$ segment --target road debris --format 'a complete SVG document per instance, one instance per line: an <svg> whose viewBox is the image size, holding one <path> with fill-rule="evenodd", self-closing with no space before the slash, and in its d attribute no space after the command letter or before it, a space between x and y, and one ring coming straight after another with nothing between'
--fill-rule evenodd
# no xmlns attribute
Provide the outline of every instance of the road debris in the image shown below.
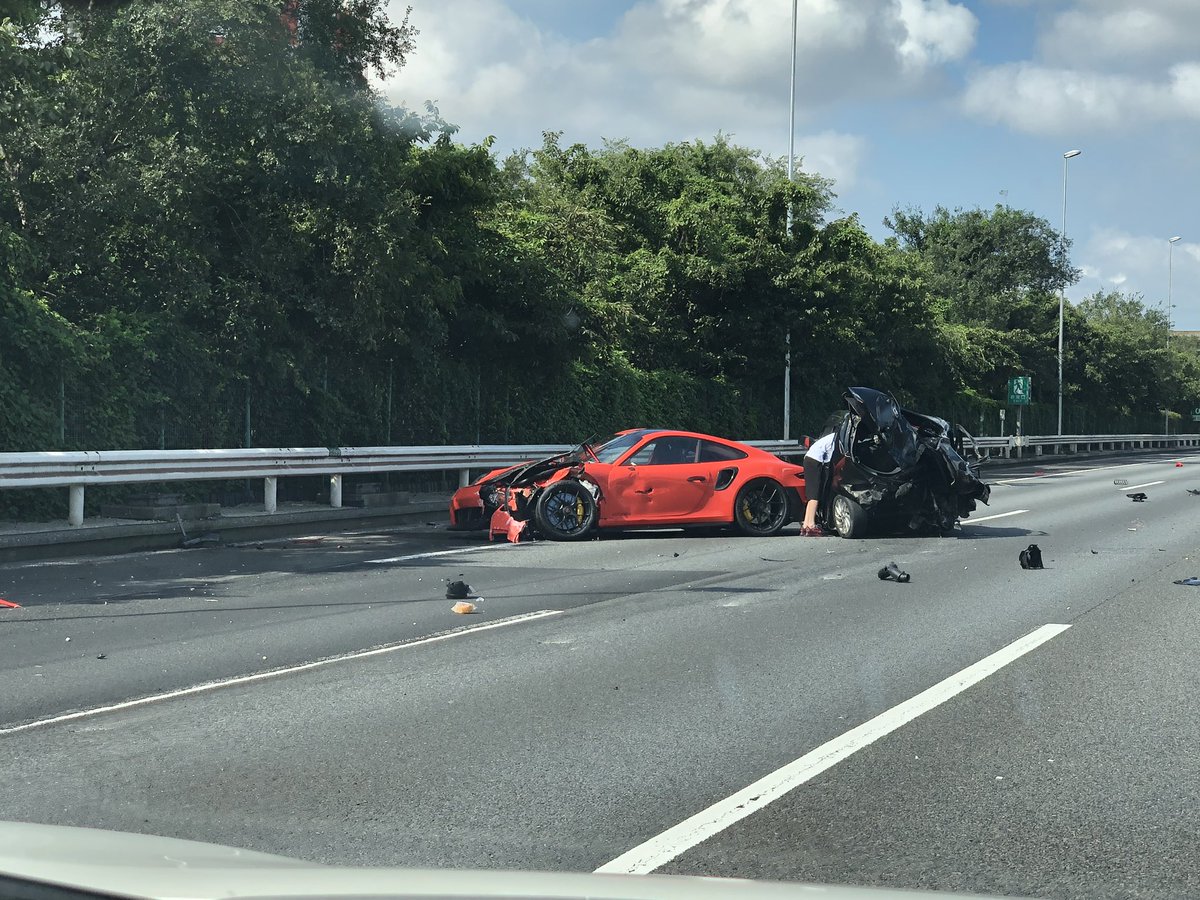
<svg viewBox="0 0 1200 900"><path fill-rule="evenodd" d="M446 599L457 600L466 600L473 597L474 592L470 585L462 580L462 575L460 574L458 580L447 582Z"/></svg>
<svg viewBox="0 0 1200 900"><path fill-rule="evenodd" d="M1040 548L1035 544L1031 544L1019 553L1019 562L1022 569L1044 569Z"/></svg>
<svg viewBox="0 0 1200 900"><path fill-rule="evenodd" d="M102 653L98 654L96 658L99 660L103 660L107 658L106 654Z"/></svg>
<svg viewBox="0 0 1200 900"><path fill-rule="evenodd" d="M464 601L458 601L452 606L451 610L453 613L462 615L469 614L476 612L476 607L474 604Z"/></svg>
<svg viewBox="0 0 1200 900"><path fill-rule="evenodd" d="M1174 584L1190 586L1200 586L1200 577L1193 576L1188 578L1174 581Z"/></svg>
<svg viewBox="0 0 1200 900"><path fill-rule="evenodd" d="M904 572L894 561L889 563L879 570L877 574L880 580L891 580L900 583L907 583L912 579L908 572Z"/></svg>
<svg viewBox="0 0 1200 900"><path fill-rule="evenodd" d="M1180 461L1175 462L1175 467L1183 467L1183 463Z"/></svg>
<svg viewBox="0 0 1200 900"><path fill-rule="evenodd" d="M1200 489L1186 489L1189 494L1200 496Z"/></svg>
<svg viewBox="0 0 1200 900"><path fill-rule="evenodd" d="M1125 495L1134 502L1143 502L1148 500L1148 495L1143 492L1136 492Z"/></svg>
<svg viewBox="0 0 1200 900"><path fill-rule="evenodd" d="M21 608L20 604L0 598L0 608L12 609Z"/></svg>
<svg viewBox="0 0 1200 900"><path fill-rule="evenodd" d="M1124 486L1128 486L1128 479L1114 479L1113 484L1119 487Z"/></svg>

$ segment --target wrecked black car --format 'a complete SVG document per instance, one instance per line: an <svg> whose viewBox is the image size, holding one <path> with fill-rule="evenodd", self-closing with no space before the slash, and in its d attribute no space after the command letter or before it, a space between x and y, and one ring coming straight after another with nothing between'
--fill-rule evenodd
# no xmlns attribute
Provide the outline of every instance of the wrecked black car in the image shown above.
<svg viewBox="0 0 1200 900"><path fill-rule="evenodd" d="M988 503L990 488L978 475L979 456L969 432L940 418L903 409L890 394L864 387L851 387L842 395L847 407L834 430L836 445L831 475L819 500L818 517L826 529L848 539L872 533L950 534L958 521L976 510L977 502Z"/></svg>

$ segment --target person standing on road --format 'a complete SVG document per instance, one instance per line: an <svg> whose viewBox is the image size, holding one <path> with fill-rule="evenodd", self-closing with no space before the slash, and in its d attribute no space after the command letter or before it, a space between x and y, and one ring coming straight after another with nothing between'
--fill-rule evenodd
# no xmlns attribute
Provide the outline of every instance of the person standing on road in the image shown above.
<svg viewBox="0 0 1200 900"><path fill-rule="evenodd" d="M828 487L836 445L836 432L830 432L817 440L808 448L803 459L805 490L807 501L805 515L801 530L801 536L821 536L826 533L816 522L816 516L820 499Z"/></svg>

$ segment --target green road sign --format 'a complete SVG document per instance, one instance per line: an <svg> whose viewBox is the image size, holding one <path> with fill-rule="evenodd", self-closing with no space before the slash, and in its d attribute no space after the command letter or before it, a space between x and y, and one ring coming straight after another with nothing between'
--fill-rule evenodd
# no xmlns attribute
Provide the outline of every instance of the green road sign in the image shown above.
<svg viewBox="0 0 1200 900"><path fill-rule="evenodd" d="M1030 376L1018 376L1009 379L1008 386L1008 403L1011 405L1029 405L1031 396L1031 380Z"/></svg>

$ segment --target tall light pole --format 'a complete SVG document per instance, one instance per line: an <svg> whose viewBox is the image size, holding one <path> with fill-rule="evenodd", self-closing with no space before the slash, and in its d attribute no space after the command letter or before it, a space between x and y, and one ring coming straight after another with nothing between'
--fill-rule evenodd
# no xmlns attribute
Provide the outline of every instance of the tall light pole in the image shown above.
<svg viewBox="0 0 1200 900"><path fill-rule="evenodd" d="M1173 248L1175 244L1181 240L1181 236L1174 236L1168 239L1169 251L1169 269L1168 292L1168 303L1167 307L1168 317L1168 328L1166 340L1168 348L1170 343L1171 331L1173 323L1173 301L1172 297L1173 281Z"/></svg>
<svg viewBox="0 0 1200 900"><path fill-rule="evenodd" d="M1169 349L1172 325L1173 300L1172 296L1173 280L1173 246L1182 239L1177 235L1168 239L1169 253L1169 265L1167 319L1166 345ZM1164 434L1169 436L1169 409L1164 404Z"/></svg>
<svg viewBox="0 0 1200 900"><path fill-rule="evenodd" d="M797 9L798 0L793 0L791 18L791 59L789 105L789 131L787 173L790 189L793 177L794 165L796 64ZM791 343L789 330L786 335L783 411L783 440L790 440L790 413ZM786 218L787 236L790 240L792 228L792 205L789 197Z"/></svg>
<svg viewBox="0 0 1200 900"><path fill-rule="evenodd" d="M1063 339L1065 296L1065 282L1060 288L1058 343L1058 408L1057 435L1063 435ZM1064 259L1066 251L1067 213L1067 180L1068 160L1080 155L1083 151L1077 149L1068 151L1063 154L1064 163L1063 170L1063 212L1062 219L1063 225L1060 239L1062 252Z"/></svg>

